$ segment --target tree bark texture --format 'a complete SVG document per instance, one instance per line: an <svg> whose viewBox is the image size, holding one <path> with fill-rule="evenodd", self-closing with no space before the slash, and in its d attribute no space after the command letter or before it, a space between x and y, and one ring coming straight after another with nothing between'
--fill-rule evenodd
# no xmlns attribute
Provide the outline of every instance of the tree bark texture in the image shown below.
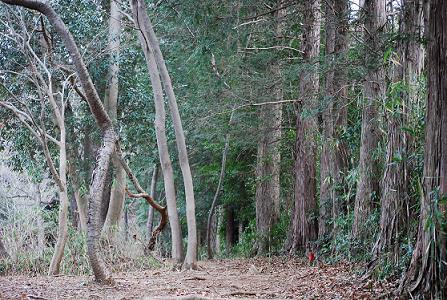
<svg viewBox="0 0 447 300"><path fill-rule="evenodd" d="M280 147L282 131L282 103L260 107L259 122L260 139L258 142L256 176L256 226L258 239L257 242L257 248L258 254L264 254L269 251L271 238L271 232L273 225L278 222L280 213L280 164L281 160ZM272 93L275 102L283 101L283 90L282 85L280 59L277 57L271 66L271 72L275 83L272 88ZM286 13L286 8L275 11L275 37L280 43L283 33L283 20ZM283 6L283 0L278 0L278 8Z"/></svg>
<svg viewBox="0 0 447 300"><path fill-rule="evenodd" d="M379 140L378 117L378 106L385 94L385 74L382 66L383 62L383 56L381 53L381 34L384 29L386 21L386 1L380 0L366 0L364 4L365 22L365 40L368 47L368 55L365 64L368 69L363 88L363 93L364 101L362 109L361 141L358 171L357 191L355 199L354 210L354 219L352 229L352 234L354 238L363 238L368 235L368 231L365 225L373 206L374 199L378 199L379 187L378 152L377 154Z"/></svg>
<svg viewBox="0 0 447 300"><path fill-rule="evenodd" d="M447 26L445 17L447 13L447 2L442 0L433 0L429 2L427 35L428 41L427 51L428 59L428 89L424 157L423 195L421 201L418 235L411 262L401 282L399 290L406 297L418 297L422 299L443 299L447 297L447 269L444 262L447 261L446 248L447 241L445 224L446 212L445 198L447 197L447 69Z"/></svg>
<svg viewBox="0 0 447 300"><path fill-rule="evenodd" d="M422 53L422 47L419 43L422 20L422 0L405 0L399 23L399 32L402 37L411 37L401 40L398 44L398 56L401 60L393 66L394 72L390 95L388 113L388 139L385 168L382 182L380 231L372 252L372 259L369 266L369 272L373 271L383 258L389 263L396 265L399 263L400 251L400 236L406 223L404 209L408 197L407 160L408 147L407 142L407 134L401 129L409 125L406 116L408 107L416 104L412 90L416 88L421 69L421 60L417 59Z"/></svg>
<svg viewBox="0 0 447 300"><path fill-rule="evenodd" d="M145 7L141 6L141 2L135 0L131 0L132 11L135 25L139 30L138 34L141 45L146 61L153 89L156 116L155 117L155 123L156 135L160 160L164 181L165 190L169 219L171 229L172 245L172 257L178 264L182 262L183 256L182 236L181 231L177 208L174 181L174 177L171 160L169 156L168 147L165 124L166 122L166 115L163 96L163 91L159 73L152 48L149 43L147 24L143 19L147 15Z"/></svg>
<svg viewBox="0 0 447 300"><path fill-rule="evenodd" d="M347 39L349 3L345 0L337 1L331 0L326 2L326 53L328 69L326 73L325 92L325 109L323 112L323 145L321 154L320 171L319 233L318 236L322 238L326 237L336 229L335 222L341 211L341 204L340 198L341 194L339 190L342 185L343 174L346 170L346 144L339 138L346 128L347 122L346 97L347 93L346 84L346 73L345 69L342 65L345 59L348 43Z"/></svg>
<svg viewBox="0 0 447 300"><path fill-rule="evenodd" d="M301 103L297 104L296 129L296 140L295 149L296 153L294 169L295 174L294 201L294 206L292 214L292 220L285 246L285 250L292 253L307 246L308 242L316 239L318 232L317 212L316 193L316 145L314 140L318 130L316 112L319 85L318 68L318 60L320 45L320 0L309 0L304 3L303 11L304 23L302 42L303 59L306 64L306 68L301 71L299 87Z"/></svg>

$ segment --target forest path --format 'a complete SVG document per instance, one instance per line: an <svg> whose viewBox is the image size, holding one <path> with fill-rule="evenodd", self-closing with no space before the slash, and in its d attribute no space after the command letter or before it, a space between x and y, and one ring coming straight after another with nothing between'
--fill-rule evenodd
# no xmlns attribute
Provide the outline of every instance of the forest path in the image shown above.
<svg viewBox="0 0 447 300"><path fill-rule="evenodd" d="M303 260L282 257L266 258L204 261L199 263L199 271L171 271L168 266L152 270L138 272L118 273L114 274L115 286L102 286L92 282L92 277L86 276L60 276L56 277L40 276L35 277L17 276L0 277L0 299L116 299L254 299L369 299L380 298L388 293L391 287L377 282L362 282L356 273L352 265L342 264L335 266L310 266Z"/></svg>

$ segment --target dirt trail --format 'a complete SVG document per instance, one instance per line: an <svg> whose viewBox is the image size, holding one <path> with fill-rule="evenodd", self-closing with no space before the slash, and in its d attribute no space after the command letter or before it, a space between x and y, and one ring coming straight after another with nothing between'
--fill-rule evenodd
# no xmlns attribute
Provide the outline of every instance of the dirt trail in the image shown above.
<svg viewBox="0 0 447 300"><path fill-rule="evenodd" d="M390 288L376 282L361 282L349 265L327 266L308 266L303 260L297 260L285 258L260 258L245 260L239 259L235 260L205 261L199 263L199 271L172 271L167 267L141 272L120 273L114 274L115 286L102 286L93 282L92 277L84 276L64 276L54 277L42 276L34 277L16 276L0 277L0 299L115 299L241 299L314 299L373 299L386 295Z"/></svg>

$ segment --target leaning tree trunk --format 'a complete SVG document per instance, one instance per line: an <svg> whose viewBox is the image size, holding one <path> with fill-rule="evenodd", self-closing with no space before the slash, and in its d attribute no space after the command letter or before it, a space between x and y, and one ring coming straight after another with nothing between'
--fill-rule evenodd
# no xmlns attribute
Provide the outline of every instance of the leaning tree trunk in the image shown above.
<svg viewBox="0 0 447 300"><path fill-rule="evenodd" d="M361 140L358 172L359 176L357 184L357 191L355 200L354 215L354 219L352 227L352 234L354 238L364 238L367 234L367 229L365 225L373 206L373 200L378 197L379 187L379 177L377 152L379 141L378 116L378 106L385 93L385 74L382 66L383 62L383 58L381 54L381 33L384 29L386 21L386 1L380 0L366 0L364 4L365 20L365 40L368 46L367 60L365 63L368 69L363 88L364 101L362 111Z"/></svg>
<svg viewBox="0 0 447 300"><path fill-rule="evenodd" d="M296 119L296 155L294 167L295 177L295 184L294 207L292 216L292 220L285 246L286 251L294 252L307 246L308 242L317 239L318 227L317 219L313 216L317 210L316 195L316 151L315 136L318 132L316 113L319 83L318 70L318 61L320 41L320 0L309 0L304 2L304 21L302 49L303 53L303 59L307 65L300 75L300 80L299 89L302 102L298 104L298 109Z"/></svg>
<svg viewBox="0 0 447 300"><path fill-rule="evenodd" d="M416 51L421 52L421 45L415 45L419 40L420 27L422 26L422 0L405 0L399 24L399 33L403 36L411 37L412 41L408 38L398 43L398 56L401 60L394 65L394 76L391 88L389 104L393 105L388 111L388 139L385 169L382 184L380 229L378 237L372 251L372 258L368 268L368 273L372 273L378 264L382 264L381 258L395 265L399 263L400 246L399 242L405 223L403 211L405 202L407 198L407 167L406 163L407 151L407 134L401 129L407 126L407 108L413 105L414 97L411 91L415 89L421 69L421 59L413 60L414 53L409 52ZM401 86L407 86L403 90Z"/></svg>
<svg viewBox="0 0 447 300"><path fill-rule="evenodd" d="M281 161L280 148L282 129L282 104L278 103L270 106L262 106L259 116L259 120L260 126L259 131L261 135L258 145L256 173L256 228L258 238L257 243L257 252L262 255L269 251L271 238L271 232L273 225L278 222L280 214L280 163ZM271 66L271 72L275 83L272 88L272 93L275 101L279 102L283 100L283 93L281 75L280 57L277 57ZM280 45L283 33L283 20L287 10L283 8L276 11L275 16L275 36ZM277 7L284 7L284 0L277 0Z"/></svg>
<svg viewBox="0 0 447 300"><path fill-rule="evenodd" d="M162 171L164 180L165 190L172 240L172 257L178 265L182 262L183 255L182 238L181 229L178 216L175 191L173 170L171 160L169 156L165 125L166 121L165 119L166 115L165 111L162 87L158 70L155 60L154 54L149 43L147 24L143 19L147 16L145 9L135 0L131 1L133 17L135 25L139 30L139 38L145 57L152 85L154 95L155 111L155 123L156 135Z"/></svg>
<svg viewBox="0 0 447 300"><path fill-rule="evenodd" d="M113 122L117 122L118 95L119 89L119 83L118 79L119 67L120 45L121 21L121 13L119 9L119 3L115 0L110 0L110 7L109 30L109 44L110 64L108 78L108 85L104 102L108 114ZM114 179L110 194L110 199L106 217L103 229L103 233L112 233L111 228L118 225L122 215L125 197L125 186L126 174L115 153L112 158L114 169L113 175Z"/></svg>
<svg viewBox="0 0 447 300"><path fill-rule="evenodd" d="M186 269L197 269L197 232L195 210L195 203L193 185L193 180L190 168L185 139L183 128L178 107L171 80L162 54L160 48L159 43L150 21L144 1L138 0L131 0L132 6L136 7L137 11L136 17L143 23L146 31L144 36L149 39L144 42L148 44L149 48L154 56L168 101L174 127L175 134L178 153L179 163L182 173L186 199L186 214L188 234L188 240L187 251L183 266Z"/></svg>
<svg viewBox="0 0 447 300"><path fill-rule="evenodd" d="M418 235L411 262L401 282L399 290L406 298L418 296L425 299L443 299L447 297L447 269L445 264L447 260L446 247L447 241L445 220L447 216L445 200L447 196L447 73L447 21L445 17L447 13L447 2L442 0L431 0L429 9L427 33L428 43L427 49L428 73L428 91L426 121L424 159L423 193L421 201Z"/></svg>

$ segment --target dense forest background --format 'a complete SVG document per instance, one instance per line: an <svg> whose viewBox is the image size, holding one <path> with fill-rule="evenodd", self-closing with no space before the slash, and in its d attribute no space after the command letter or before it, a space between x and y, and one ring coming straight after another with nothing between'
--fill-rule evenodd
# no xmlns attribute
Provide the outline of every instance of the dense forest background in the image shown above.
<svg viewBox="0 0 447 300"><path fill-rule="evenodd" d="M285 255L314 255L323 263L360 262L366 266L363 276L378 279L400 278L399 291L403 293L445 295L446 268L445 203L446 138L445 73L447 34L443 18L447 13L447 5L441 0L376 0L354 1L342 0L212 1L130 1L58 0L40 6L31 1L5 1L0 7L0 239L0 273L90 273L89 262L97 279L107 281L109 267L112 271L144 268L156 263L159 257L173 258L180 267L195 268L196 259ZM78 58L60 24L63 20L77 46Z"/></svg>

